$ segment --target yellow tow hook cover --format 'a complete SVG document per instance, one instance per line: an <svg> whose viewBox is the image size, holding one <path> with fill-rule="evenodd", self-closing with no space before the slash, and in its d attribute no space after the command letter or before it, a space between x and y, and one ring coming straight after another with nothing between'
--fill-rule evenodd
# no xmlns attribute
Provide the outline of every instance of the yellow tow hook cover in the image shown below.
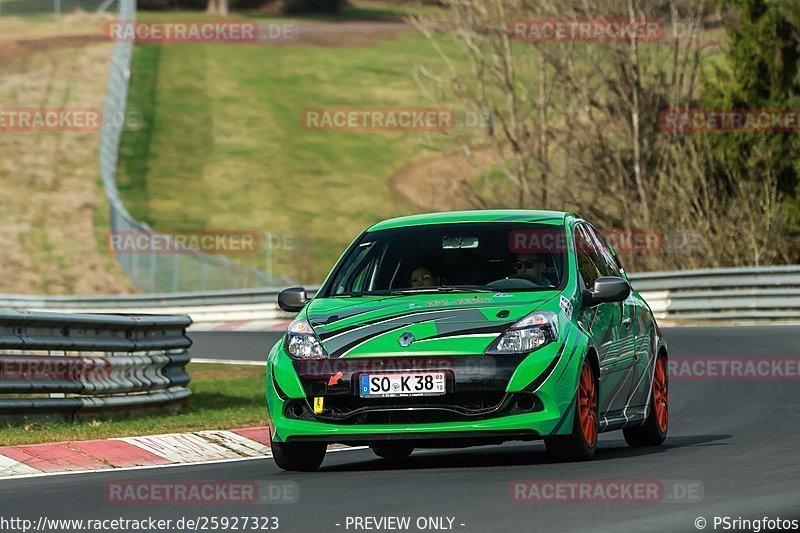
<svg viewBox="0 0 800 533"><path fill-rule="evenodd" d="M320 414L323 412L324 408L324 398L322 397L315 397L314 400L314 413L316 414Z"/></svg>

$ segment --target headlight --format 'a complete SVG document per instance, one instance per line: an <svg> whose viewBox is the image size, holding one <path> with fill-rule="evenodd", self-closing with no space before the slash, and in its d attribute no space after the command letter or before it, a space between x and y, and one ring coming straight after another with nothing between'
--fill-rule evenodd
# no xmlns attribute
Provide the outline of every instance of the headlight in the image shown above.
<svg viewBox="0 0 800 533"><path fill-rule="evenodd" d="M305 319L296 319L288 327L285 344L285 349L292 358L304 360L313 359L327 359L328 355L314 332L309 322Z"/></svg>
<svg viewBox="0 0 800 533"><path fill-rule="evenodd" d="M554 313L543 311L531 313L519 320L489 346L485 353L489 355L510 354L520 354L529 353L542 347L558 339L557 322L557 317Z"/></svg>

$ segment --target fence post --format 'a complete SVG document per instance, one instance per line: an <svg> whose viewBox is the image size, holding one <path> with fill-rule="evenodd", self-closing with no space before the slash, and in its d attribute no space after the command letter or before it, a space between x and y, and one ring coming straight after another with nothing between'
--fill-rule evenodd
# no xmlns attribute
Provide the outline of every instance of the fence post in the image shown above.
<svg viewBox="0 0 800 533"><path fill-rule="evenodd" d="M178 292L179 288L179 278L180 260L179 253L173 253L173 261L172 284L172 292Z"/></svg>
<svg viewBox="0 0 800 533"><path fill-rule="evenodd" d="M265 269L266 277L271 281L273 277L273 268L272 245L272 236L271 232L265 232L264 234L266 261Z"/></svg>
<svg viewBox="0 0 800 533"><path fill-rule="evenodd" d="M150 257L151 255L150 264L150 268L151 272L150 279L150 290L153 292L157 292L157 266L160 262L160 255L151 250Z"/></svg>
<svg viewBox="0 0 800 533"><path fill-rule="evenodd" d="M96 13L101 13L107 11L108 9L115 0L106 0L97 8Z"/></svg>
<svg viewBox="0 0 800 533"><path fill-rule="evenodd" d="M206 256L203 254L197 254L200 260L201 268L201 279L200 286L201 284L200 290L206 291L207 281L207 269Z"/></svg>

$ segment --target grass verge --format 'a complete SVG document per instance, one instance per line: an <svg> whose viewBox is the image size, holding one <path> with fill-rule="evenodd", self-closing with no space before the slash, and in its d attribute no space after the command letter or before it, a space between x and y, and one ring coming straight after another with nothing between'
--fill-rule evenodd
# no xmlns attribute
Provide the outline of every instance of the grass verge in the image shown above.
<svg viewBox="0 0 800 533"><path fill-rule="evenodd" d="M0 293L53 294L95 294L129 292L131 288L102 239L108 228L108 205L99 180L97 153L100 140L98 131L0 131L0 248L4 251L0 265ZM112 45L101 37L105 17L92 14L65 15L59 22L10 16L4 11L0 19L0 109L102 109Z"/></svg>
<svg viewBox="0 0 800 533"><path fill-rule="evenodd" d="M176 414L152 414L129 419L91 420L72 424L60 422L32 422L20 425L6 423L0 427L0 445L18 445L65 441L98 439L214 429L231 429L245 427L262 426L266 424L265 385L264 367L243 365L202 364L194 363L187 368L193 380L190 386L192 393L184 410Z"/></svg>
<svg viewBox="0 0 800 533"><path fill-rule="evenodd" d="M381 219L414 211L414 207L392 195L387 177L409 161L435 154L426 143L427 135L411 131L334 131L303 128L303 110L315 108L349 108L360 109L428 107L411 76L416 64L433 60L434 52L427 41L410 28L375 29L369 45L349 43L347 29L325 29L342 32L337 46L322 46L302 41L287 47L240 44L204 44L136 45L128 104L141 112L145 128L123 135L119 168L121 193L131 214L161 231L192 230L253 230L293 236L297 247L274 252L275 272L303 281L321 280L341 251L365 227ZM238 256L235 261L262 268L264 255Z"/></svg>

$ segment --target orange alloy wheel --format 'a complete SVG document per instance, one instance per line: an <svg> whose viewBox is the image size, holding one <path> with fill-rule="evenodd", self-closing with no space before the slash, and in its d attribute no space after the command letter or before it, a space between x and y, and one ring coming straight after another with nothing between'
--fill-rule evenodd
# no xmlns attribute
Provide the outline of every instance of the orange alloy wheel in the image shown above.
<svg viewBox="0 0 800 533"><path fill-rule="evenodd" d="M662 433L667 430L668 420L667 382L666 377L666 358L662 356L658 358L655 369L653 396L653 401L656 417L658 423L659 429Z"/></svg>
<svg viewBox="0 0 800 533"><path fill-rule="evenodd" d="M591 368L587 360L583 365L581 372L579 388L579 410L580 422L584 438L587 445L594 446L597 438L597 399L595 382L593 377Z"/></svg>

